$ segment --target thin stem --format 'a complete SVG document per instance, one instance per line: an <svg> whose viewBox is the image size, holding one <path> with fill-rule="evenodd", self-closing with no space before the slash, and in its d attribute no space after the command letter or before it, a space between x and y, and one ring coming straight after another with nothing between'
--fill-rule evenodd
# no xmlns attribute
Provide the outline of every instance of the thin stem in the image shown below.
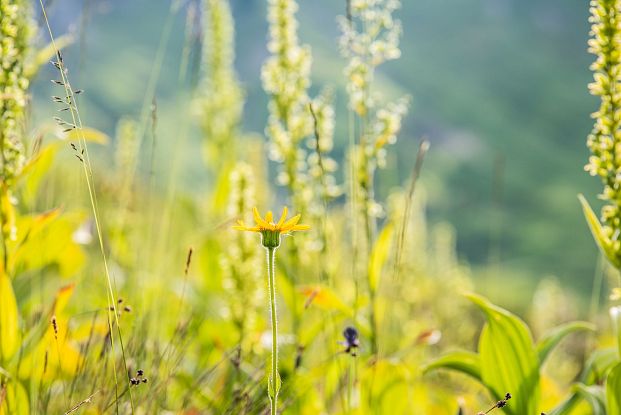
<svg viewBox="0 0 621 415"><path fill-rule="evenodd" d="M277 321L276 296L275 279L275 272L274 265L276 248L267 248L268 282L270 297L270 305L272 336L272 351L270 385L268 389L268 393L270 397L271 409L271 415L277 415L277 400L280 387L280 380L278 372L278 344Z"/></svg>

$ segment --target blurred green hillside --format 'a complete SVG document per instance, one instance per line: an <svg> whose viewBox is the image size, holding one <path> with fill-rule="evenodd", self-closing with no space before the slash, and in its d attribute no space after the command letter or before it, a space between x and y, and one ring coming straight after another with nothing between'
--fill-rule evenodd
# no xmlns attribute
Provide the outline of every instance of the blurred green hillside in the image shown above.
<svg viewBox="0 0 621 415"><path fill-rule="evenodd" d="M433 144L421 179L428 197L430 221L448 221L457 228L459 253L477 267L497 261L498 277L534 280L552 274L581 290L590 290L597 251L582 217L576 195L584 191L592 201L600 183L582 171L587 158L585 138L592 125L588 114L595 109L595 101L587 94L591 57L586 53L588 4L583 1L559 0L405 0L400 15L403 25L402 59L383 68L381 92L388 98L404 93L412 95L412 106L398 144L398 177L393 173L381 175L379 189L384 193L408 179L419 139L426 136ZM160 44L164 64L156 86L159 124L156 165L169 164L177 153L179 170L185 187L201 190L209 184L200 154L200 134L184 127L191 119L191 85L196 76L200 33L194 28L186 29L187 4L172 13L168 0L52 1L48 9L57 32L73 24L77 40L65 53L84 93L84 117L87 124L114 135L116 122L124 115L139 117ZM342 72L344 62L338 51L336 16L345 12L344 0L302 0L299 15L302 42L312 45L314 88L337 87L337 152L341 157L347 140L347 115ZM260 68L266 57L265 0L232 0L237 22L237 68L247 91L245 129L262 134L266 119L266 98L260 85ZM35 90L35 119L48 119L51 70L40 74ZM169 182L165 169L155 169L163 189ZM179 73L180 64L187 63L184 75ZM162 39L168 28L170 40ZM192 43L185 42L187 32Z"/></svg>

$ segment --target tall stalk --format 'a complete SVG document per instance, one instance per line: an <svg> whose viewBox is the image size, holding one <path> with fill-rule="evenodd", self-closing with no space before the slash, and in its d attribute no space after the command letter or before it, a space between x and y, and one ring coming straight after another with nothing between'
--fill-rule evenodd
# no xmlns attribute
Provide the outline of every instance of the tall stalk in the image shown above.
<svg viewBox="0 0 621 415"><path fill-rule="evenodd" d="M271 405L271 415L277 415L277 402L280 385L280 377L278 371L278 339L277 316L276 293L275 272L274 265L276 248L266 248L267 254L268 285L270 297L270 310L272 337L271 373L269 383L270 388L269 392Z"/></svg>
<svg viewBox="0 0 621 415"><path fill-rule="evenodd" d="M354 229L360 224L364 230L361 240L357 238L353 241L355 258L357 263L359 254L366 253L362 265L369 261L376 238L379 218L383 215L383 208L375 199L374 185L376 170L385 166L386 146L395 142L401 127L401 120L407 110L407 99L403 98L395 102L382 106L378 105L376 95L373 90L375 69L385 61L396 59L400 56L399 41L401 30L399 22L393 19L393 13L401 4L396 0L363 0L355 2L347 2L347 16L340 19L342 33L341 42L342 53L349 61L345 69L349 99L349 109L358 123L350 122L350 154L352 166L351 171L350 203L358 220L353 222ZM376 357L378 353L377 289L371 282L371 277L367 266L363 266L359 269L354 269L356 274L365 276L369 300L369 314L371 351Z"/></svg>
<svg viewBox="0 0 621 415"><path fill-rule="evenodd" d="M243 220L238 220L237 224L233 228L242 231L257 232L261 234L261 244L266 249L267 257L267 269L268 285L270 296L270 306L272 337L271 372L268 379L268 395L270 399L271 414L275 415L277 412L278 394L280 390L281 380L278 371L278 342L277 319L276 294L275 267L275 253L281 242L281 234L286 234L296 231L303 231L311 228L307 225L299 225L298 222L301 216L300 213L287 221L286 217L288 211L286 206L278 222L273 222L273 216L271 211L266 214L265 219L260 216L256 208L253 209L254 219L257 226L246 226Z"/></svg>

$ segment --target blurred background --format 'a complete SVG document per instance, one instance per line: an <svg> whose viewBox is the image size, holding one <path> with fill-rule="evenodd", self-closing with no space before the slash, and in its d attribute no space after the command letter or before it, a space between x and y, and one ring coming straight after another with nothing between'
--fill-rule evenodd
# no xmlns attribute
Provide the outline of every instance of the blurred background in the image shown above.
<svg viewBox="0 0 621 415"><path fill-rule="evenodd" d="M584 143L591 127L589 115L597 105L586 89L591 77L588 67L594 58L587 53L588 7L586 1L560 0L405 0L398 14L403 26L402 59L381 66L378 82L386 99L408 93L412 103L395 151L389 152L389 164L396 167L381 172L376 186L382 197L409 178L420 139L426 137L432 146L424 167L420 188L428 200L427 212L431 223L448 222L456 228L459 258L471 264L478 291L509 304L531 295L538 280L554 275L566 286L589 297L598 253L584 221L576 195L581 192L593 201L601 184L582 170L589 154ZM194 0L175 2L160 0L49 0L47 8L55 34L65 33L68 26L76 41L64 53L71 69L74 87L84 89L82 107L84 123L113 136L118 120L127 115L140 118L150 103L142 102L149 88L155 88L158 112L158 141L154 165L169 165L173 157L178 169L155 168L156 185L163 190L173 181L184 190L198 195L210 186L199 150L202 140L192 113L192 95L200 76L201 16L192 14ZM341 159L347 143L347 104L344 91L343 58L339 55L337 17L345 12L345 0L302 0L298 14L301 41L313 47L313 93L328 85L336 90L336 156ZM260 72L267 55L266 1L262 0L231 0L236 22L236 67L247 94L244 124L246 131L263 135L267 114L267 98L261 87ZM34 86L34 122L50 119L55 110L48 98L53 92L49 80L56 76L51 67L41 71ZM109 148L100 147L95 161L103 169L113 157ZM42 43L49 40L40 33Z"/></svg>

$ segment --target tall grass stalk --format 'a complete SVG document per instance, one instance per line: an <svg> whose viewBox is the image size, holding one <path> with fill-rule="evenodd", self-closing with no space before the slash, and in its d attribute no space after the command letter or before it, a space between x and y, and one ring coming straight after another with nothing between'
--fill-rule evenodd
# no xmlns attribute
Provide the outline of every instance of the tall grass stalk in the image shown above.
<svg viewBox="0 0 621 415"><path fill-rule="evenodd" d="M423 139L420 143L414 167L413 168L411 176L409 189L407 193L401 226L399 232L395 256L394 271L394 280L397 281L399 280L403 252L406 238L406 233L409 223L411 210L416 184L420 176L424 159L429 149L430 145L429 141Z"/></svg>
<svg viewBox="0 0 621 415"><path fill-rule="evenodd" d="M73 125L78 134L79 155L87 185L90 203L93 215L107 283L107 292L109 308L108 315L108 324L110 331L110 340L113 351L115 347L113 321L109 314L113 313L120 345L125 372L126 382L129 392L132 415L135 410L129 379L127 361L118 314L117 304L107 257L104 246L101 223L96 194L94 186L92 168L82 122L77 104L76 95L69 82L68 75L61 53L56 44L43 1L39 0L40 5L44 19L56 57L55 65L58 69L61 77L61 82L67 98L67 102ZM116 410L119 414L118 397L118 380L116 366L114 364L114 374L117 398Z"/></svg>
<svg viewBox="0 0 621 415"><path fill-rule="evenodd" d="M382 106L378 105L376 95L373 90L375 69L384 62L400 57L399 42L401 27L398 21L394 20L393 14L400 6L399 1L391 0L372 1L368 0L347 3L347 16L340 19L341 35L341 52L349 60L345 70L349 100L349 109L353 115L354 122L350 122L350 150L351 176L350 197L352 208L356 207L354 227L361 226L364 231L361 240L355 239L354 244L355 256L362 252L366 252L364 264L368 263L376 238L378 225L377 219L383 215L382 206L376 201L374 186L376 169L385 166L386 146L395 142L401 127L401 120L407 109L407 100L403 98L395 102ZM366 283L369 300L369 323L371 331L371 352L375 357L379 353L377 310L377 291L371 282L368 267L363 266L354 273L366 276Z"/></svg>

